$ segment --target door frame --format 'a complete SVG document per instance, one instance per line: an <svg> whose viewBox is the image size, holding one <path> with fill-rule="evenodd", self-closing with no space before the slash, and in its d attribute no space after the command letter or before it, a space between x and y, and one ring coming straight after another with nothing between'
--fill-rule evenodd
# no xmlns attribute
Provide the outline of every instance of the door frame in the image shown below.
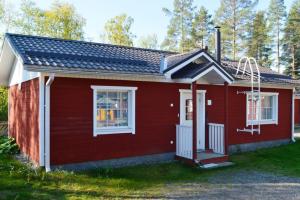
<svg viewBox="0 0 300 200"><path fill-rule="evenodd" d="M197 140L198 138L197 145L197 150L204 150L205 148L205 123L205 115L206 95L206 90L197 90ZM181 123L183 122L183 118L185 115L185 105L183 99L183 98L185 94L189 94L192 95L192 90L186 89L179 89L180 95L180 111L179 115L180 121L180 125L185 125Z"/></svg>

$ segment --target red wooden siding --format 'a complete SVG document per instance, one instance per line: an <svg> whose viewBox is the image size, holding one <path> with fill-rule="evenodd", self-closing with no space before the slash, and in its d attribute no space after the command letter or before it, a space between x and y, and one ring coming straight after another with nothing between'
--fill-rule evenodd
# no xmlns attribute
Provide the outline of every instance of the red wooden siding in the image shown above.
<svg viewBox="0 0 300 200"><path fill-rule="evenodd" d="M37 164L39 163L39 79L38 78L22 83L20 90L17 85L11 86L9 89L9 135L15 138L22 152L29 156L31 160Z"/></svg>
<svg viewBox="0 0 300 200"><path fill-rule="evenodd" d="M248 133L237 133L236 128L242 129L246 127L246 94L237 94L237 91L245 91L250 89L242 87L229 87L229 109L228 117L229 125L228 129L229 137L228 139L229 145L247 143L263 141L272 140L282 139L291 137L291 114L292 90L284 89L267 89L263 88L262 91L267 92L279 92L278 101L278 107L279 111L278 116L278 125L261 125L261 134L259 135L256 134L252 135ZM206 106L207 114L206 112L207 117L206 121L213 123L224 123L224 114L219 114L224 112L224 86L205 86L206 90L206 100L212 100L212 106Z"/></svg>
<svg viewBox="0 0 300 200"><path fill-rule="evenodd" d="M179 88L189 88L189 85L161 83L140 82L100 80L62 78L55 78L51 88L51 164L58 164L80 162L116 158L152 154L170 152L175 152L176 123L179 123ZM101 135L93 138L93 91L90 85L131 86L138 87L136 94L136 134L123 134ZM173 107L169 106L172 102Z"/></svg>
<svg viewBox="0 0 300 200"><path fill-rule="evenodd" d="M175 152L176 136L176 130L175 125L179 123L179 106L180 96L179 89L189 89L191 85L185 84L159 83L149 82L106 80L79 79L70 78L55 78L51 88L51 120L50 124L51 132L51 165L108 159L153 154L171 152ZM138 87L136 94L136 134L120 134L104 135L93 137L93 91L91 85L127 86ZM274 92L279 92L279 125L263 125L261 135L254 135L252 136L248 133L237 133L236 128L245 128L246 118L246 96L242 94L236 95L237 90L242 91L246 88L238 87L229 87L228 102L229 107L228 120L229 144L236 144L279 139L290 138L291 130L291 108L290 110L292 90L278 89L263 89L263 91ZM224 86L199 85L198 88L206 90L206 100L212 100L212 106L206 105L206 122L219 123L224 123ZM172 108L170 104L174 105Z"/></svg>
<svg viewBox="0 0 300 200"><path fill-rule="evenodd" d="M281 89L262 89L262 91L267 92L279 92L278 101L278 125L275 124L271 125L261 125L261 135L256 134L252 135L248 133L237 133L236 130L238 128L242 129L245 127L246 119L246 95L240 94L237 95L237 91L242 91L247 90L247 88L237 87L231 87L229 91L230 91L229 100L229 108L230 112L229 117L229 144L235 144L248 143L262 141L283 139L287 139L291 137L291 112L292 94L293 90Z"/></svg>
<svg viewBox="0 0 300 200"><path fill-rule="evenodd" d="M296 124L300 124L300 99L295 99L294 110L294 123Z"/></svg>

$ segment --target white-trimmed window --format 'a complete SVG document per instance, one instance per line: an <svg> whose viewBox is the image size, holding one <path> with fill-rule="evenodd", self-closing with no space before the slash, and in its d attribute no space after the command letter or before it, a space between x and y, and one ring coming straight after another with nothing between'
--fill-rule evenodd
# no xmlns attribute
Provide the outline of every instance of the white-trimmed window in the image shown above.
<svg viewBox="0 0 300 200"><path fill-rule="evenodd" d="M253 95L253 101L251 101L252 97L251 93L247 93L247 126L253 124L257 124L260 117L260 124L277 124L278 122L278 93L261 92L261 100L259 101L256 94ZM259 105L260 101L261 103L259 108Z"/></svg>
<svg viewBox="0 0 300 200"><path fill-rule="evenodd" d="M137 89L137 87L108 86L90 86L93 90L93 124L94 136L103 134L107 134L130 133L135 134L135 92Z"/></svg>

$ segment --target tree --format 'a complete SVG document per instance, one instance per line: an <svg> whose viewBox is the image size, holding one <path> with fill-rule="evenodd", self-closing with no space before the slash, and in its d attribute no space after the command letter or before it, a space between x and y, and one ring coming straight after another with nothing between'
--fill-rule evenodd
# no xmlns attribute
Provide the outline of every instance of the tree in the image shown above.
<svg viewBox="0 0 300 200"><path fill-rule="evenodd" d="M263 11L258 11L256 14L251 27L250 29L247 48L247 55L255 58L261 66L270 67L271 63L270 59L271 53L271 49L269 46L270 41L270 37L268 35L268 28L265 15Z"/></svg>
<svg viewBox="0 0 300 200"><path fill-rule="evenodd" d="M217 11L216 11L214 20L215 24L222 27L222 50L223 56L231 57L234 60L236 60L238 55L239 50L241 52L243 44L244 38L246 37L246 33L251 22L253 18L253 10L256 4L257 4L257 0L221 0L221 4Z"/></svg>
<svg viewBox="0 0 300 200"><path fill-rule="evenodd" d="M18 32L26 34L32 34L37 35L54 37L66 39L84 39L84 33L83 28L85 25L85 19L80 16L73 5L66 3L61 3L58 1L54 2L49 10L43 10L37 7L33 1L27 0L21 4L21 14L16 21L16 25Z"/></svg>
<svg viewBox="0 0 300 200"><path fill-rule="evenodd" d="M271 0L270 3L268 11L268 20L272 34L271 35L273 39L274 37L273 43L276 47L276 66L278 70L279 73L280 71L280 63L281 65L280 57L281 39L281 35L283 28L286 16L286 8L284 4L284 0Z"/></svg>
<svg viewBox="0 0 300 200"><path fill-rule="evenodd" d="M41 33L46 31L41 31L45 28L37 26L42 23L38 23L43 17L43 11L39 8L37 7L35 2L30 0L23 0L20 6L20 12L18 17L15 21L15 25L17 30L17 32L24 34L33 35L41 35L43 34Z"/></svg>
<svg viewBox="0 0 300 200"><path fill-rule="evenodd" d="M158 47L158 39L156 34L151 34L153 35L148 35L140 38L138 43L140 44L137 46L144 48L153 49L157 49Z"/></svg>
<svg viewBox="0 0 300 200"><path fill-rule="evenodd" d="M161 47L168 50L184 52L189 51L192 47L191 42L192 22L193 24L194 12L195 8L193 5L193 0L174 0L173 5L173 12L166 8L162 8L165 13L165 14L171 17L169 25L168 24L167 36L163 42Z"/></svg>
<svg viewBox="0 0 300 200"><path fill-rule="evenodd" d="M204 7L202 5L196 14L192 24L192 30L191 34L192 38L192 46L195 48L203 48L207 45L211 34L213 30L213 24L212 17L208 12L208 10Z"/></svg>
<svg viewBox="0 0 300 200"><path fill-rule="evenodd" d="M283 50L283 60L286 64L286 66L285 73L295 78L299 78L300 76L300 22L300 0L296 0L291 7L288 16L284 31Z"/></svg>
<svg viewBox="0 0 300 200"><path fill-rule="evenodd" d="M126 14L123 14L116 16L106 22L105 27L105 32L102 36L104 39L113 44L118 45L133 46L133 39L135 36L131 31L131 27L134 21L135 20L131 17L126 15Z"/></svg>

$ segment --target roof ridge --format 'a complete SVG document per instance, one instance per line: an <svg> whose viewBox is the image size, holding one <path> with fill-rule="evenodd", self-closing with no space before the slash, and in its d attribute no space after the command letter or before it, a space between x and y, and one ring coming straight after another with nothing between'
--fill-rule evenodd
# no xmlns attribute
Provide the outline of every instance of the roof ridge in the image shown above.
<svg viewBox="0 0 300 200"><path fill-rule="evenodd" d="M34 35L30 35L14 33L5 33L5 36L9 36L7 37L14 36L28 37L35 38L46 39L60 41L68 42L83 43L94 45L98 45L116 47L130 49L136 50L140 50L154 52L161 53L178 54L178 52L167 51L163 50L152 49L137 47L133 47L122 45L117 45L105 43L98 42L94 42L79 40L70 39L66 39L51 37Z"/></svg>

